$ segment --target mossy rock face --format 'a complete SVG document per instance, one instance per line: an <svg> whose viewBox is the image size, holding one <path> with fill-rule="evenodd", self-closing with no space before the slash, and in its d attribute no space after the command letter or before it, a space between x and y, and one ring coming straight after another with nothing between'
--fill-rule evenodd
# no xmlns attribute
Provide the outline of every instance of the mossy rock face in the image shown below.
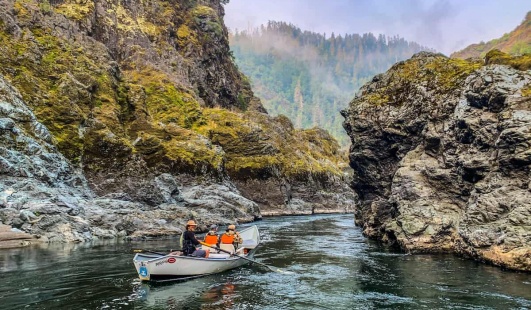
<svg viewBox="0 0 531 310"><path fill-rule="evenodd" d="M72 43L60 37L53 35L51 31L41 27L21 29L20 37L14 36L4 28L0 30L0 45L4 47L1 51L0 62L3 68L2 72L5 76L10 77L13 83L21 92L25 101L30 105L41 122L49 128L54 136L57 144L62 153L75 162L80 160L83 144L79 132L90 115L106 114L100 121L114 128L118 122L118 118L106 112L117 104L113 92L116 81L110 70L110 58L105 61L99 61L96 57L105 58L105 56L95 56L90 53L99 53L102 49L96 49L88 54L86 47L79 43Z"/></svg>
<svg viewBox="0 0 531 310"><path fill-rule="evenodd" d="M373 106L398 105L402 104L407 97L411 97L412 93L426 91L433 92L442 96L447 93L457 88L471 72L480 68L482 64L478 61L469 61L458 59L451 59L441 54L435 54L426 52L422 52L415 55L409 60L397 63L388 71L386 75L379 75L372 79L374 80L361 89L361 98L354 101L362 100Z"/></svg>
<svg viewBox="0 0 531 310"><path fill-rule="evenodd" d="M178 39L178 43L181 48L186 48L189 44L192 45L197 45L198 43L195 33L191 31L191 29L186 25L182 25L178 28L177 33Z"/></svg>
<svg viewBox="0 0 531 310"><path fill-rule="evenodd" d="M531 69L531 54L526 54L519 56L512 56L506 53L504 53L498 50L491 50L486 54L485 59L485 64L498 64L507 65L519 70L527 70Z"/></svg>
<svg viewBox="0 0 531 310"><path fill-rule="evenodd" d="M47 2L27 0L16 0L12 7L0 12L0 74L7 76L20 91L41 122L48 126L60 151L73 161L83 167L90 180L98 181L113 176L116 184L109 188L118 188L122 180L131 180L137 172L142 179L161 173L187 174L219 180L231 176L240 179L306 179L310 176L324 184L336 179L340 172L337 167L337 143L327 134L319 130L296 131L287 117L270 118L259 101L253 94L249 81L238 71L231 58L226 29L223 23L223 8L219 3L199 4L194 1L82 1L76 0Z"/></svg>
<svg viewBox="0 0 531 310"><path fill-rule="evenodd" d="M70 1L61 1L60 4L53 7L49 4L49 1L45 1L43 5L47 4L46 10L53 10L55 12L63 15L70 19L80 21L88 17L88 15L94 13L95 6L93 1Z"/></svg>
<svg viewBox="0 0 531 310"><path fill-rule="evenodd" d="M213 143L221 146L226 153L227 159L226 168L230 176L237 179L268 179L307 180L311 177L326 186L342 175L340 168L342 161L339 155L339 145L336 140L325 131L320 129L294 130L291 122L284 116L273 118L263 114L254 112L247 112L242 114L220 109L206 109L203 114L208 120L205 125L197 127L197 131L209 138Z"/></svg>

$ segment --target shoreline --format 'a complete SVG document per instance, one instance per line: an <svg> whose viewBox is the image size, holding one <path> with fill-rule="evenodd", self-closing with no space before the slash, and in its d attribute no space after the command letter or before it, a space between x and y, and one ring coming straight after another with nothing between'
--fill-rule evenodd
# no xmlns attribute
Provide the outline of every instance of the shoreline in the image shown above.
<svg viewBox="0 0 531 310"><path fill-rule="evenodd" d="M351 211L335 209L329 210L331 209L315 209L317 210L309 211L277 211L261 212L262 217L266 217L287 216L305 216L311 215L334 214L354 214L354 211Z"/></svg>
<svg viewBox="0 0 531 310"><path fill-rule="evenodd" d="M104 243L111 242L144 242L166 240L175 240L181 234L177 234L154 236L146 236L130 238L126 236L124 237L117 237L106 239L99 239L83 242L53 242L43 241L35 236L23 232L11 231L11 227L0 223L0 251L5 250L28 248L40 246L45 246L55 244L78 244L94 242L100 242ZM520 273L531 274L530 271L511 268L502 264L497 264L492 261L476 258L466 254L453 251L441 252L440 251L432 252L427 251L409 254L410 255L436 255L451 255L482 264L495 267L505 271ZM284 212L281 214L278 212L268 212L262 214L262 218L258 218L253 221L246 223L251 223L260 221L264 218L291 216L334 215L339 215L354 214L354 212L347 212L339 210L323 210L326 212L317 212L313 213L305 212ZM384 248L385 246L379 240L366 236L365 239L374 241ZM407 254L402 248L397 248L392 251L399 253ZM199 232L199 234L205 233L205 231ZM353 227L360 227L355 225Z"/></svg>
<svg viewBox="0 0 531 310"><path fill-rule="evenodd" d="M91 242L91 241L79 242L62 242L44 241L38 236L29 234L21 231L8 225L0 224L0 250L9 249L22 248L40 244L65 243L80 243ZM261 213L261 217L250 221L243 221L239 223L251 223L259 221L266 217L297 216L307 216L325 214L354 214L354 212L339 210L320 209L312 211L303 211L265 212ZM153 236L146 234L141 236L117 236L113 238L99 238L93 241L110 240L119 240L121 239L127 241L152 240L160 240L166 238L171 238L176 236L180 236L180 234L172 234ZM198 231L199 234L207 232L205 231Z"/></svg>

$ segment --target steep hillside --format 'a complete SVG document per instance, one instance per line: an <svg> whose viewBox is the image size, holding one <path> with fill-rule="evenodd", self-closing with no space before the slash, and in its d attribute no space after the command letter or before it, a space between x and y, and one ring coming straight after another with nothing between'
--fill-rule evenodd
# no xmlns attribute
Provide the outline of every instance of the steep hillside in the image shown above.
<svg viewBox="0 0 531 310"><path fill-rule="evenodd" d="M297 188L318 193L340 184L343 177L337 142L326 133L318 130L296 130L287 119L268 115L231 59L226 29L223 23L224 9L219 0L130 1L62 1L0 0L0 73L6 80L9 98L15 98L49 134L46 147L62 158L60 165L67 167L84 182L70 182L63 186L54 177L41 180L49 187L63 187L71 194L65 195L53 192L42 201L42 191L35 192L22 184L34 181L41 174L16 172L31 170L31 162L8 161L17 168L8 170L15 183L1 182L5 197L0 209L1 222L35 233L31 218L20 223L18 214L26 210L43 221L54 215L61 215L38 232L63 238L61 225L68 222L77 239L89 239L104 226L111 235L165 234L178 231L185 218L195 217L205 223L216 222L249 221L261 216L259 206L265 211L283 209L311 213L315 203L327 210L337 210L336 201L309 200L297 195ZM110 217L88 218L98 208L93 199L104 199L105 209L128 215ZM85 224L76 226L60 209L66 198L68 207L80 209L76 214ZM5 111L3 117L11 120L16 128L28 128L25 118ZM254 196L256 187L265 182L278 184L269 192ZM22 145L16 136L13 143L3 147L3 159ZM334 187L344 194L348 205L351 194L345 188ZM279 184L289 184L294 190L290 192L280 189ZM44 204L50 207L47 213L38 208ZM147 211L135 219L132 214ZM5 104L14 105L11 99Z"/></svg>
<svg viewBox="0 0 531 310"><path fill-rule="evenodd" d="M375 36L371 33L361 35L355 34L337 35L333 33L329 36L300 29L291 24L270 21L268 24L252 31L236 32L230 36L230 43L238 67L250 78L254 90L271 115L283 114L293 121L297 128L309 128L318 126L327 130L345 147L348 140L341 126L342 120L338 111L343 109L361 86L376 74L383 72L397 61L406 59L426 48L398 37Z"/></svg>
<svg viewBox="0 0 531 310"><path fill-rule="evenodd" d="M421 53L404 62L397 63L386 73L375 77L361 89L360 93L342 113L345 118L344 126L351 138L350 165L355 170L352 185L360 199L360 205L355 219L367 235L410 252L456 252L508 268L531 271L531 96L531 56L514 58L495 50L487 54L486 63L447 58L441 54Z"/></svg>
<svg viewBox="0 0 531 310"><path fill-rule="evenodd" d="M503 52L515 55L519 55L527 53L531 53L531 12L528 12L523 22L515 29L512 32L504 34L501 38L495 39L485 43L473 44L460 51L456 52L451 55L452 58L460 58L464 59L474 57L484 57L489 50L497 49Z"/></svg>

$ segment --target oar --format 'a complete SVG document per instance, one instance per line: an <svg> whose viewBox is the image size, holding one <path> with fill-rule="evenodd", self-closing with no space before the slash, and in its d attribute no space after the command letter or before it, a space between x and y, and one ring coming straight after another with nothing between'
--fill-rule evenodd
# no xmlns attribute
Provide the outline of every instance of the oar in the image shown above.
<svg viewBox="0 0 531 310"><path fill-rule="evenodd" d="M133 252L138 253L151 253L165 256L169 254L166 254L162 253L149 250L141 249L134 249Z"/></svg>
<svg viewBox="0 0 531 310"><path fill-rule="evenodd" d="M224 252L232 256L238 257L251 262L258 265L265 267L275 272L288 274L292 272L290 272L284 271L278 268L272 267L267 265L248 258L243 256L238 255L225 250L221 249L217 247L212 246L203 242L200 242L201 244L210 248L212 248L222 252Z"/></svg>

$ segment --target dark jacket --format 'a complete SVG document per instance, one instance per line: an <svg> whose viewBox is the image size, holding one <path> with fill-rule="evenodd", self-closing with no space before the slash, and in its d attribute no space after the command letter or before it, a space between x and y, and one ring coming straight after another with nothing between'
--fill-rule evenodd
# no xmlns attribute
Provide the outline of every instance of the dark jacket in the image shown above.
<svg viewBox="0 0 531 310"><path fill-rule="evenodd" d="M196 238L194 232L190 231L185 231L183 234L183 246L182 250L184 255L187 255L185 256L192 254L196 249L196 245L197 247L200 243Z"/></svg>

